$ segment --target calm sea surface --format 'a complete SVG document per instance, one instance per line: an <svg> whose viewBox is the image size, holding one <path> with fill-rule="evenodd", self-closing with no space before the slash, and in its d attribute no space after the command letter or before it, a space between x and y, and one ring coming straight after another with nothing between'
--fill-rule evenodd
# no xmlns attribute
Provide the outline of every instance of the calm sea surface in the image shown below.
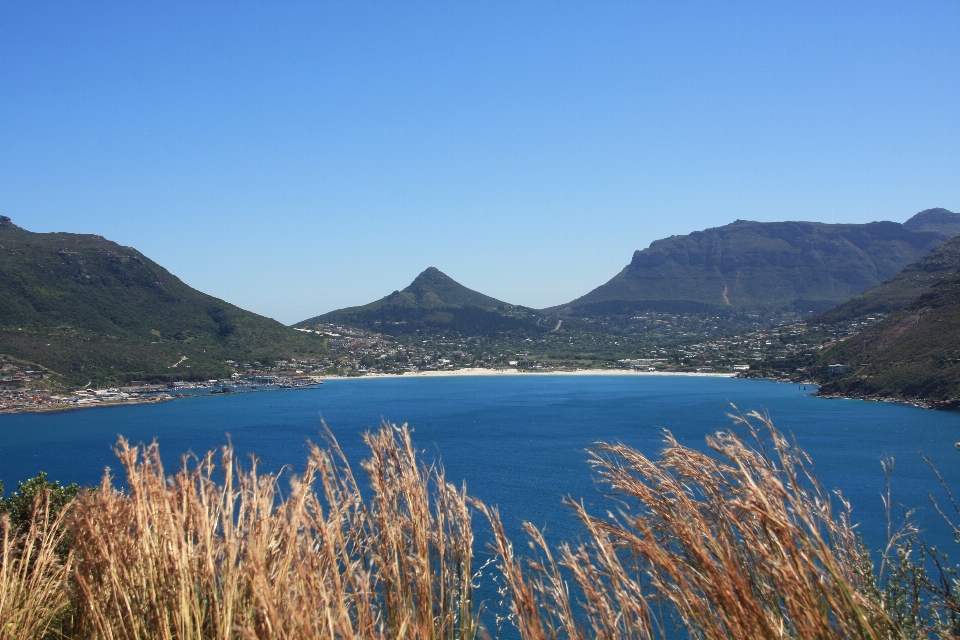
<svg viewBox="0 0 960 640"><path fill-rule="evenodd" d="M65 483L96 484L107 466L118 468L111 448L120 433L133 441L159 440L168 469L177 466L180 455L221 446L229 433L239 453L256 453L267 470L302 469L308 438L318 442L322 415L354 463L366 455L359 435L384 420L412 425L417 446L430 458L441 458L450 481L466 480L470 494L498 507L517 544L521 519L546 527L551 540L576 538L579 531L560 501L565 494L597 504L598 490L585 462L585 449L598 441L621 441L653 456L661 449L663 429L669 429L683 443L703 448L705 435L731 425L726 415L732 402L743 410L767 410L781 430L791 433L812 457L824 486L840 489L854 505L854 516L871 547L878 548L885 540L885 522L880 496L884 482L879 460L889 454L897 459L894 481L895 499L919 510L917 518L937 545L960 556L925 494L942 495L936 478L916 453L919 449L932 458L950 486L960 489L960 413L934 412L902 405L817 399L795 385L723 378L651 376L499 376L329 380L319 389L197 397L160 404L82 410L55 414L0 415L0 478L8 491L40 470Z"/></svg>

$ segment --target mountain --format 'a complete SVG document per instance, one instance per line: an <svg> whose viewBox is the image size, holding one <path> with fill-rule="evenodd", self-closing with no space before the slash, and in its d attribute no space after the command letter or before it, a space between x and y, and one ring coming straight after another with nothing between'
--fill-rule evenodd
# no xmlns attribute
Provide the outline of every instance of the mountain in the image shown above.
<svg viewBox="0 0 960 640"><path fill-rule="evenodd" d="M0 354L54 372L53 380L67 384L120 383L132 380L202 379L230 374L225 360L266 362L281 358L326 354L326 345L318 336L302 333L191 288L135 249L123 247L100 236L65 233L35 233L19 228L6 216L0 218Z"/></svg>
<svg viewBox="0 0 960 640"><path fill-rule="evenodd" d="M826 350L820 358L819 377L823 382L818 395L907 400L938 408L960 408L960 270L955 270L930 286L922 294L890 316L856 335ZM826 370L827 364L843 364L853 368L844 375L829 375Z"/></svg>
<svg viewBox="0 0 960 640"><path fill-rule="evenodd" d="M485 335L510 332L537 332L542 329L538 326L542 319L529 309L514 306L472 290L460 284L434 267L430 267L417 276L408 287L366 305L341 309L305 320L293 326L300 328L307 328L322 324L346 325L394 335L421 333L455 332L465 335Z"/></svg>
<svg viewBox="0 0 960 640"><path fill-rule="evenodd" d="M954 213L942 208L935 208L925 210L915 215L905 222L903 226L907 229L921 231L935 231L940 233L944 233L952 237L960 234L960 214Z"/></svg>
<svg viewBox="0 0 960 640"><path fill-rule="evenodd" d="M810 222L753 222L740 220L724 226L655 241L646 249L635 252L630 263L610 281L568 304L552 308L546 312L584 316L644 309L670 311L724 312L788 310L804 313L823 311L878 284L948 240L960 223L960 215L942 209L920 212L906 223L876 222L865 224L830 224Z"/></svg>
<svg viewBox="0 0 960 640"><path fill-rule="evenodd" d="M960 267L960 235L934 250L920 260L876 286L825 312L806 319L807 324L833 324L873 314L889 314L899 309L926 291L933 285L950 276Z"/></svg>

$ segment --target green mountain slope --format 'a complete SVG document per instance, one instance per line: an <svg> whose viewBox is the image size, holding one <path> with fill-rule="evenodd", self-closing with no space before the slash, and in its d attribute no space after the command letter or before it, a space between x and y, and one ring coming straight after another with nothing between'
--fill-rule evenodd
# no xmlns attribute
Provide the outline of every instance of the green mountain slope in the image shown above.
<svg viewBox="0 0 960 640"><path fill-rule="evenodd" d="M829 224L806 222L765 223L740 221L721 227L655 241L647 249L635 252L632 261L610 281L576 300L546 311L578 315L616 312L620 307L686 311L752 311L791 310L804 313L824 310L866 290L913 263L950 238L954 225L960 224L960 215L941 210L934 216L925 211L904 224L883 221L866 224Z"/></svg>
<svg viewBox="0 0 960 640"><path fill-rule="evenodd" d="M327 353L325 344L318 336L308 335L193 289L133 248L123 247L99 236L64 233L33 233L17 227L6 217L0 217L0 353L57 372L53 379L68 384L123 382L133 379L160 380L173 378L200 379L230 372L224 361L270 361L274 359Z"/></svg>
<svg viewBox="0 0 960 640"><path fill-rule="evenodd" d="M933 250L930 254L874 287L859 295L854 297L827 311L807 319L807 324L834 324L873 314L889 314L899 309L919 296L931 286L952 275L960 266L960 235Z"/></svg>
<svg viewBox="0 0 960 640"><path fill-rule="evenodd" d="M539 324L542 319L530 310L508 304L465 287L435 268L431 267L424 271L406 288L366 305L341 309L305 320L293 326L306 328L322 324L346 325L394 335L417 333L457 332L464 335L485 335L508 332L536 332L541 330Z"/></svg>
<svg viewBox="0 0 960 640"><path fill-rule="evenodd" d="M921 295L890 316L849 339L826 350L820 358L819 376L824 383L818 394L826 396L837 395L855 397L909 400L940 408L960 408L960 270L956 270L931 286ZM831 376L826 372L826 365L834 363L849 365L853 370L845 375Z"/></svg>

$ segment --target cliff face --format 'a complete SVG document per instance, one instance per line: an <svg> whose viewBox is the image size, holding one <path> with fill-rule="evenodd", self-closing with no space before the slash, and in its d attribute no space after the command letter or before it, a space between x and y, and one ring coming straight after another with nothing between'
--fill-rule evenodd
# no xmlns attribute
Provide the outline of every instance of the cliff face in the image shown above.
<svg viewBox="0 0 960 640"><path fill-rule="evenodd" d="M936 214L921 213L911 219L913 228L892 221L863 224L828 224L804 222L763 223L743 221L682 236L675 236L654 242L646 249L635 252L630 263L610 281L580 298L549 311L582 315L617 304L643 303L668 308L686 304L714 310L761 311L780 309L808 312L823 311L879 283L925 255L949 239L954 225L960 226L960 215L938 209Z"/></svg>
<svg viewBox="0 0 960 640"><path fill-rule="evenodd" d="M809 324L832 324L872 314L889 314L901 308L928 290L931 286L952 275L960 266L960 235L937 248L917 262L907 267L878 285L857 296L825 312L807 319Z"/></svg>

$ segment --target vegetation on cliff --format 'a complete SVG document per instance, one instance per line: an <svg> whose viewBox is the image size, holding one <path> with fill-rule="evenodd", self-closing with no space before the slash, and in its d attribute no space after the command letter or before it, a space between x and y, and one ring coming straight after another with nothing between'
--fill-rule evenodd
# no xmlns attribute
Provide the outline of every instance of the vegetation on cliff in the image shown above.
<svg viewBox="0 0 960 640"><path fill-rule="evenodd" d="M890 316L852 337L825 350L820 358L823 384L819 395L838 395L865 398L907 400L938 408L960 408L960 270L955 270L928 287L925 292ZM822 370L832 363L850 366L851 370L841 375L831 375Z"/></svg>
<svg viewBox="0 0 960 640"><path fill-rule="evenodd" d="M929 254L878 285L846 301L827 311L806 319L807 324L835 324L877 314L887 315L896 311L925 292L933 285L948 277L960 267L960 235L935 249Z"/></svg>

